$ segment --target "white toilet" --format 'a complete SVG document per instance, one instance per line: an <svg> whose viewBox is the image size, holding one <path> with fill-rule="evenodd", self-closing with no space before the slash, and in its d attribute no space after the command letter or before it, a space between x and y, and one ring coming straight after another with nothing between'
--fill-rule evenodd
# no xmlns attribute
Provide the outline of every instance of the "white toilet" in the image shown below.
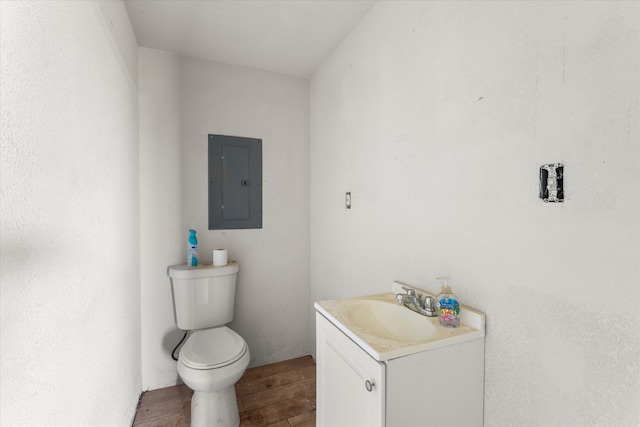
<svg viewBox="0 0 640 427"><path fill-rule="evenodd" d="M239 267L236 262L231 262L224 266L216 267L209 265L190 267L184 265L170 266L168 270L172 285L175 319L178 328L192 331L180 351L177 366L179 375L185 384L194 391L191 403L191 426L238 427L240 422L235 390L235 384L241 377L249 364L250 356L248 346L242 337L224 325L233 320L236 282L236 278Z"/></svg>

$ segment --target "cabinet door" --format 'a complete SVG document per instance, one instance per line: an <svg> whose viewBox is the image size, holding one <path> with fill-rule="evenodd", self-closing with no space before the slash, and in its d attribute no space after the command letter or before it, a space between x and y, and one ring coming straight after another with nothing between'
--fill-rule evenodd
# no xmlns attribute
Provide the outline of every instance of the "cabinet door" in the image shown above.
<svg viewBox="0 0 640 427"><path fill-rule="evenodd" d="M320 314L316 313L317 345L317 427L383 427L385 423L384 400L385 365L375 360Z"/></svg>

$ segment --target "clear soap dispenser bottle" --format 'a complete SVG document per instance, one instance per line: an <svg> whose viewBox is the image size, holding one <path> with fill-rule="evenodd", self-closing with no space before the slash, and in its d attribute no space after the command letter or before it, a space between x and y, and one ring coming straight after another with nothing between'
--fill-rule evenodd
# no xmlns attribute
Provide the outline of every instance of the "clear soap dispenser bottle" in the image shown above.
<svg viewBox="0 0 640 427"><path fill-rule="evenodd" d="M460 305L457 297L452 293L448 277L438 277L437 280L443 281L441 292L436 298L437 313L438 315L440 325L447 327L459 327L460 323L459 314L460 316Z"/></svg>

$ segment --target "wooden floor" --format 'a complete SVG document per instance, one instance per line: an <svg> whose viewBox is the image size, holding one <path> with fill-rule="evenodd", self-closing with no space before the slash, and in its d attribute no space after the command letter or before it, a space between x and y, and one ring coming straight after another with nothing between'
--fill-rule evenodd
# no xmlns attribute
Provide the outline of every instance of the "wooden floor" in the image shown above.
<svg viewBox="0 0 640 427"><path fill-rule="evenodd" d="M256 427L260 426L279 427L315 427L315 410L316 406L315 387L315 361L309 356L286 361L248 369L236 385L236 391L242 427ZM184 385L144 392L133 425L135 427L161 426L166 427L188 427L190 423L190 403L192 391Z"/></svg>

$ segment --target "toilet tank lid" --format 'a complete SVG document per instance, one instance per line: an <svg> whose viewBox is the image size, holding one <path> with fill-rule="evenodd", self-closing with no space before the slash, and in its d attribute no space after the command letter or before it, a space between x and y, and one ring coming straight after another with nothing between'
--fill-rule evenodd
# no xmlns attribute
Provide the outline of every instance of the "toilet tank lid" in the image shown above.
<svg viewBox="0 0 640 427"><path fill-rule="evenodd" d="M204 264L192 267L186 265L176 265L168 267L168 275L173 278L180 279L192 279L197 278L230 275L239 272L239 266L236 261L232 261L223 266L214 266L211 264Z"/></svg>

